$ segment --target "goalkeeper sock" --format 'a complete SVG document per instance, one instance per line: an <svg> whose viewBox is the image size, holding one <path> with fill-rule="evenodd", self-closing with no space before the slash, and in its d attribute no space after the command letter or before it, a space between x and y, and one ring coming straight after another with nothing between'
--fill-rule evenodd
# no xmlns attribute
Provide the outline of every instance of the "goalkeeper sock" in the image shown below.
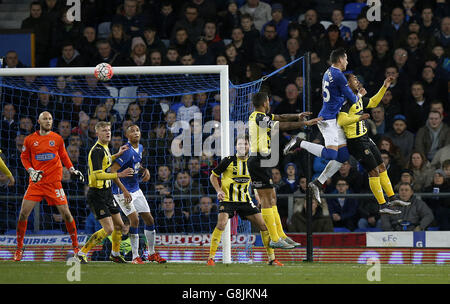
<svg viewBox="0 0 450 304"><path fill-rule="evenodd" d="M276 226L275 221L273 210L272 208L262 208L261 211L263 219L269 232L270 237L273 242L278 242L280 237L279 237Z"/></svg>
<svg viewBox="0 0 450 304"><path fill-rule="evenodd" d="M17 237L17 247L18 249L22 249L23 247L23 243L27 227L27 220L23 221L18 221L17 226L17 231L16 229Z"/></svg>
<svg viewBox="0 0 450 304"><path fill-rule="evenodd" d="M138 257L139 257L139 251L138 253L139 245L139 239L138 228L136 227L130 227L129 231L130 241L132 252L132 260L133 260Z"/></svg>
<svg viewBox="0 0 450 304"><path fill-rule="evenodd" d="M107 235L106 231L102 228L93 234L86 243L81 249L80 252L87 254L92 248L98 244L100 244L107 236Z"/></svg>
<svg viewBox="0 0 450 304"><path fill-rule="evenodd" d="M79 243L78 245L77 230L75 221L72 217L72 221L70 222L67 221L65 222L66 228L69 234L72 241L72 244L73 248L78 248Z"/></svg>
<svg viewBox="0 0 450 304"><path fill-rule="evenodd" d="M111 235L112 243L112 250L111 254L114 256L119 256L120 254L120 246L122 237L122 233L121 230L117 230L115 228Z"/></svg>
<svg viewBox="0 0 450 304"><path fill-rule="evenodd" d="M274 206L272 206L272 208L274 216L276 226L278 235L283 239L284 239L288 236L284 233L283 229L280 216L276 205Z"/></svg>
<svg viewBox="0 0 450 304"><path fill-rule="evenodd" d="M155 229L154 225L149 226L145 225L144 229L144 233L147 240L148 250L148 254L151 255L155 253Z"/></svg>
<svg viewBox="0 0 450 304"><path fill-rule="evenodd" d="M384 196L382 188L380 181L380 177L369 177L369 186L376 199L379 204L383 204L386 202Z"/></svg>
<svg viewBox="0 0 450 304"><path fill-rule="evenodd" d="M221 230L220 230L216 227L213 232L211 237L210 250L209 254L209 258L214 259L216 252L220 242L223 231Z"/></svg>
<svg viewBox="0 0 450 304"><path fill-rule="evenodd" d="M260 231L262 241L267 253L270 262L271 261L275 259L274 249L270 247L269 248L270 237L269 233L266 229L266 231Z"/></svg>
<svg viewBox="0 0 450 304"><path fill-rule="evenodd" d="M393 190L391 182L389 177L387 171L384 171L380 173L380 182L383 189L387 196L390 197L394 196L395 194Z"/></svg>

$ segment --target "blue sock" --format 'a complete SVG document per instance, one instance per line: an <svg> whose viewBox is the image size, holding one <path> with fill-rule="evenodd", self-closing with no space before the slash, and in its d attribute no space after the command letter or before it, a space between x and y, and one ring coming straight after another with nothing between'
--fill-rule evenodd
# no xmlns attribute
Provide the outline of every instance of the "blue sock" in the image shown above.
<svg viewBox="0 0 450 304"><path fill-rule="evenodd" d="M138 234L138 227L131 227L130 225L129 232L131 234Z"/></svg>
<svg viewBox="0 0 450 304"><path fill-rule="evenodd" d="M152 231L155 230L155 226L153 225L150 226L146 225L144 226L144 230Z"/></svg>
<svg viewBox="0 0 450 304"><path fill-rule="evenodd" d="M329 160L336 160L338 156L338 151L332 149L326 148L324 148L321 153L321 158Z"/></svg>
<svg viewBox="0 0 450 304"><path fill-rule="evenodd" d="M347 146L345 146L343 147L338 149L337 157L336 160L341 163L342 163L346 162L349 158L350 157Z"/></svg>

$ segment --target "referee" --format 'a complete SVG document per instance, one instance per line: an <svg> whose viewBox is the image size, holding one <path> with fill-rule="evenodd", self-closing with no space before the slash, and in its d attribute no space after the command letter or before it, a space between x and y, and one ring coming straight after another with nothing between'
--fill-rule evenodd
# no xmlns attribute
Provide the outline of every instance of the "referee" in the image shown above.
<svg viewBox="0 0 450 304"><path fill-rule="evenodd" d="M89 189L87 195L87 202L96 219L100 222L102 228L93 234L79 252L77 256L81 263L87 263L87 254L95 245L99 244L108 236L112 234L112 251L110 256L110 260L117 263L127 263L120 254L120 244L124 225L120 215L120 209L118 205L114 200L111 187L111 181L113 180L123 192L125 200L127 204L131 202L131 195L120 181L120 177L128 177L133 175L133 169L129 168L117 173L107 173L106 171L111 165L113 161L124 153L128 149L127 145L122 146L117 154L111 156L108 146L111 139L111 126L109 122L100 121L96 124L95 129L98 140L89 153L88 159L89 169Z"/></svg>

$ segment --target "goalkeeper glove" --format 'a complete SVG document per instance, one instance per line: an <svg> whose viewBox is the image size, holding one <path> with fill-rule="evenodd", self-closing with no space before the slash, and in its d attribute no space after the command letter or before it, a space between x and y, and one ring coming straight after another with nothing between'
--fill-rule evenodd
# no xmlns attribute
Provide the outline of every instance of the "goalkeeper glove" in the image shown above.
<svg viewBox="0 0 450 304"><path fill-rule="evenodd" d="M32 168L29 168L28 171L29 174L32 181L32 182L36 183L40 181L42 179L43 175L43 171L39 170L36 170Z"/></svg>
<svg viewBox="0 0 450 304"><path fill-rule="evenodd" d="M71 169L69 170L71 174L76 175L80 182L84 183L84 179L85 180L83 175L80 171L75 169L76 168L71 167L73 168L69 168Z"/></svg>

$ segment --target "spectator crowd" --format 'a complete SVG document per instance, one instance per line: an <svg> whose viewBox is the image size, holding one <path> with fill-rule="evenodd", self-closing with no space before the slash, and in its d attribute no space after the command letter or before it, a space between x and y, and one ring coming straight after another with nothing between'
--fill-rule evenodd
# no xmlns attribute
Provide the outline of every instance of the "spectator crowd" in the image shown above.
<svg viewBox="0 0 450 304"><path fill-rule="evenodd" d="M324 186L324 193L345 195L341 198L329 199L323 204L313 203L314 231L321 232L343 229L424 230L431 227L450 231L450 197L421 198L413 193L450 193L450 120L449 115L450 35L450 7L445 0L398 0L382 1L379 21L373 21L364 0L304 0L300 1L220 0L115 0L81 1L81 21L70 21L65 0L44 0L30 3L30 17L23 20L21 28L35 32L35 66L40 67L92 67L103 61L115 66L228 65L231 83L238 84L250 82L277 71L262 83L261 89L270 92L272 114L303 113L303 78L301 62L283 67L310 52L311 58L311 95L313 116L317 116L322 106L322 77L329 65L330 52L340 47L346 48L349 62L347 70L355 74L371 96L375 95L386 77L391 76L394 80L378 106L370 111L371 117L367 122L370 137L379 147L394 188L401 198L413 202L398 216L380 217L375 199L346 199L347 193L370 193L366 171L352 158ZM16 186L5 191L12 195L23 195L29 179L19 159L24 138L35 131L37 115L45 110L53 114L55 131L63 137L70 158L76 168L87 174L86 156L96 140L95 125L98 121L111 121L113 128L110 152L115 153L126 141L123 131L132 123L141 128L145 152L143 165L151 171L151 182L140 185L144 192L157 198L148 200L159 232L211 232L216 224L218 212L209 176L220 160L218 155L174 156L172 149L182 146L174 134L177 121L189 121L193 142L208 121L220 122L220 105L217 93L186 94L180 97L152 98L138 88L135 100L114 98L110 89L92 75L83 77L56 77L42 81L36 76L25 76L20 81L20 89L1 84L1 146L6 162L16 178ZM281 158L277 167L272 169L273 181L278 194L304 194L306 187L306 151L300 151ZM64 169L63 183L72 213L83 230L90 215L84 200L70 197L85 195L86 186L71 179L70 173ZM288 199L280 198L278 204L284 227L290 232L302 232L306 230L304 199L295 199L292 218L288 219ZM14 228L20 205L19 201L0 204L0 233ZM64 229L63 222L52 208L42 203L40 229ZM4 56L3 68L24 68L16 50L9 50ZM327 160L315 157L312 165L314 177L326 166ZM280 149L295 134L302 130L294 130L280 134ZM324 144L318 129L312 129L314 142ZM216 129L210 136L217 139L221 136ZM5 177L0 175L0 184L5 182Z"/></svg>

